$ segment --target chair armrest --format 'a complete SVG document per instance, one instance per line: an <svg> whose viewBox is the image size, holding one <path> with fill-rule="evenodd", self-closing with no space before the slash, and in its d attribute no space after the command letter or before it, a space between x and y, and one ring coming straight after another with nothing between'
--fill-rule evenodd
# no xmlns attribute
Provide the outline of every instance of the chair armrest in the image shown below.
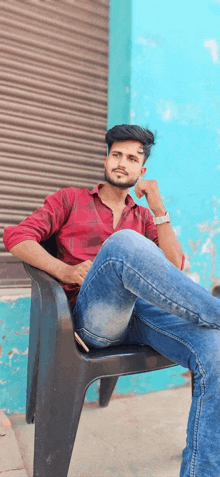
<svg viewBox="0 0 220 477"><path fill-rule="evenodd" d="M24 262L22 263L27 273L30 277L32 281L32 285L35 284L32 288L32 301L36 300L34 294L38 293L38 299L41 304L41 322L44 327L56 330L56 333L65 333L69 332L74 334L73 322L69 303L65 292L57 280L46 272ZM73 345L76 351L77 350L74 338L73 340Z"/></svg>
<svg viewBox="0 0 220 477"><path fill-rule="evenodd" d="M26 420L28 423L33 422L37 407L37 395L41 396L39 402L42 403L46 394L52 395L56 390L57 382L64 380L66 375L69 375L69 369L74 369L74 363L79 361L80 354L76 345L70 307L66 294L56 279L47 273L28 264L23 261L23 266L30 277L32 282L30 321L27 386L26 415Z"/></svg>

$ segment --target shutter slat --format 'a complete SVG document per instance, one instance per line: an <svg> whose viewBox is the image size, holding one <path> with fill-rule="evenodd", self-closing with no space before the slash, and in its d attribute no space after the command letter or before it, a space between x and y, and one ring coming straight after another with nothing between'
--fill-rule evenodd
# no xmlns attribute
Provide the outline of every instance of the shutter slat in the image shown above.
<svg viewBox="0 0 220 477"><path fill-rule="evenodd" d="M59 134L47 136L42 133L35 133L35 134L31 131L19 130L19 128L6 128L5 129L3 125L1 129L2 138L4 138L4 143L9 145L9 151L13 143L18 147L24 145L29 146L37 144L38 148L41 146L49 151L51 148L54 149L60 148L61 149L66 149L67 151L71 151L74 156L75 151L84 149L85 151L96 154L99 152L103 151L103 147L99 144L94 142L90 144L87 142L83 143L75 137L75 147L73 147L73 138L62 138Z"/></svg>
<svg viewBox="0 0 220 477"><path fill-rule="evenodd" d="M71 94L71 90L69 97L69 102L67 97L62 98L59 94L55 93L51 94L45 90L42 94L42 90L36 91L32 91L28 88L21 88L20 85L8 85L2 81L1 88L1 93L7 95L13 96L14 100L18 99L19 100L23 99L26 101L38 101L38 103L41 103L50 107L53 106L62 108L62 110L72 110L76 109L79 111L85 112L88 114L102 115L104 118L106 115L106 109L101 105L97 103L97 107L95 101L87 101L83 102L79 97L74 98Z"/></svg>
<svg viewBox="0 0 220 477"><path fill-rule="evenodd" d="M13 100L11 96L5 95L5 101L0 101L1 112L6 114L5 122L15 113L22 118L27 118L32 120L36 119L53 124L57 123L66 124L64 123L70 124L70 122L75 126L79 126L89 130L93 129L93 130L98 132L99 134L100 128L105 132L105 120L103 123L103 119L98 116L93 118L93 122L88 124L88 115L86 112L76 111L67 111L57 108L49 109L51 108L39 104L32 101L31 104L25 101Z"/></svg>
<svg viewBox="0 0 220 477"><path fill-rule="evenodd" d="M62 49L60 45L55 46L54 44L52 47L48 41L44 43L45 40L42 38L40 42L29 39L28 46L26 53L27 56L34 54L36 58L41 58L43 52L45 56L51 63L53 61L57 63L57 57L59 58L59 62L64 65L70 58L74 58L78 65L87 67L88 71L91 66L95 63L97 67L99 67L103 72L103 60L104 54L102 54L97 51L95 53L95 58L96 59L92 60L92 52L82 48L76 46L72 46L68 51L68 45L66 45ZM20 40L16 35L8 40L4 41L4 36L2 33L2 50L9 53L19 53L25 46L25 42Z"/></svg>
<svg viewBox="0 0 220 477"><path fill-rule="evenodd" d="M12 74L16 75L30 75L37 78L42 79L51 83L56 82L57 85L61 84L65 86L69 85L79 90L80 91L85 89L91 91L91 92L96 91L107 93L107 83L101 79L97 77L95 82L93 82L93 87L91 90L91 78L84 75L82 71L76 72L74 69L74 78L69 71L62 70L57 70L56 67L51 64L51 68L47 70L41 68L43 67L31 58L28 62L23 58L22 66L18 57L11 55L4 55L2 51L1 56L1 67L6 69ZM68 64L69 68L72 66Z"/></svg>
<svg viewBox="0 0 220 477"><path fill-rule="evenodd" d="M11 145L10 153L8 150L3 153L1 158L2 168L6 160L8 165L11 163L16 164L16 161L20 159L26 162L26 168L32 169L33 159L38 163L40 169L42 164L49 164L53 167L61 164L65 166L73 167L75 165L91 166L91 153L86 155L85 152L80 152L74 153L74 162L73 159L73 154L67 154L66 151L62 151L62 155L54 150L54 155L50 150L50 156L48 156L47 152L38 150L34 148L32 149L22 149L22 154L19 154L17 145L14 145L14 149ZM97 166L100 170L100 166L101 160L103 164L103 154L98 152L92 161L93 167Z"/></svg>
<svg viewBox="0 0 220 477"><path fill-rule="evenodd" d="M105 41L93 37L90 33L89 40L89 46L87 38L78 31L79 26L74 32L75 34L70 39L67 30L54 29L50 24L50 29L45 29L42 37L42 29L35 25L25 24L16 17L6 17L1 13L1 33L2 39L8 39L10 33L10 41L16 40L16 34L18 38L17 30L21 29L24 35L20 34L21 41L27 34L31 39L31 43L38 47L41 45L45 48L43 41L43 39L47 38L47 45L50 44L56 47L65 48L66 46L77 47L85 50L86 53L95 51L105 55L107 40L107 35ZM73 25L72 23L71 34L73 30Z"/></svg>
<svg viewBox="0 0 220 477"><path fill-rule="evenodd" d="M83 6L91 4L95 2L86 2L82 0L80 7L76 7L74 1L69 6L67 1L59 2L54 1L42 4L37 5L30 1L16 0L10 2L1 2L1 15L4 15L11 19L13 15L18 19L20 19L24 24L29 23L40 25L42 25L42 32L46 29L57 28L59 32L66 30L69 34L74 28L87 37L92 37L95 33L100 40L103 36L107 37L106 19L108 14L107 11L102 16L100 5L96 4L94 14L83 7ZM91 30L88 32L88 27ZM99 33L100 30L101 36Z"/></svg>
<svg viewBox="0 0 220 477"><path fill-rule="evenodd" d="M44 90L44 93L51 94L64 97L78 98L80 93L80 99L86 102L90 101L93 102L99 103L105 107L106 105L106 94L101 92L97 93L98 92L92 92L90 88L86 90L77 84L70 84L66 86L63 84L60 85L56 82L49 81L45 81L38 80L35 76L22 75L17 72L13 74L10 72L5 72L2 68L1 73L1 81L2 86L9 87L13 89L18 87L26 90L39 92Z"/></svg>
<svg viewBox="0 0 220 477"><path fill-rule="evenodd" d="M100 174L100 165L97 161L97 165L91 165L91 163L86 165L81 162L75 163L75 160L73 166L73 161L68 164L61 160L59 164L56 162L46 161L37 161L31 162L27 160L21 160L17 158L11 158L11 159L2 157L1 161L1 174L4 174L4 172L13 172L18 171L18 173L23 170L29 173L27 174L32 174L38 171L50 174L51 176L51 170L56 173L65 177L65 175L72 173L72 169L74 168L74 174L76 170L77 171L82 173L83 171L93 174Z"/></svg>
<svg viewBox="0 0 220 477"><path fill-rule="evenodd" d="M61 188L70 187L65 185L60 185L56 187L52 187L48 185L34 184L27 183L26 181L22 182L20 181L18 186L18 181L6 180L0 180L0 186L2 192L8 193L8 195L15 194L22 196L30 196L30 204L34 194L36 199L38 196L42 201L42 205L46 196L52 194ZM92 189L94 185L94 180L90 180L87 178L83 179L82 177L77 180L77 187L82 188L88 188ZM33 206L33 210L35 210L34 208Z"/></svg>
<svg viewBox="0 0 220 477"><path fill-rule="evenodd" d="M15 128L18 132L21 128L27 131L36 130L40 131L45 134L50 131L53 134L61 134L72 137L74 135L79 138L92 141L99 144L103 142L103 137L104 129L98 133L94 136L94 129L88 128L82 126L80 127L74 126L74 130L70 123L51 121L48 125L48 121L44 119L41 121L36 118L34 120L32 116L27 117L20 115L10 114L9 116L5 111L4 114L0 114L0 120L5 130L9 130Z"/></svg>

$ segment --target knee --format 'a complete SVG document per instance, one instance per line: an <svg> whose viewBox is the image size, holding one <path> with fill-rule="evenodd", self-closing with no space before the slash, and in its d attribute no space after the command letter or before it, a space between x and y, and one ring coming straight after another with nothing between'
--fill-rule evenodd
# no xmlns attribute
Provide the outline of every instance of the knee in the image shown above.
<svg viewBox="0 0 220 477"><path fill-rule="evenodd" d="M136 231L130 230L124 229L126 230L121 230L117 232L111 236L115 243L117 247L121 250L121 248L127 250L129 254L134 254L137 259L141 260L145 258L148 260L159 258L165 259L164 252L151 240Z"/></svg>
<svg viewBox="0 0 220 477"><path fill-rule="evenodd" d="M99 253L100 255L104 255L109 258L112 257L117 258L121 261L123 258L127 260L135 257L136 261L141 261L144 259L148 259L148 261L157 257L165 257L161 249L153 242L149 239L137 232L133 230L127 229L123 229L112 234L103 244Z"/></svg>
<svg viewBox="0 0 220 477"><path fill-rule="evenodd" d="M191 370L196 378L204 380L204 385L213 385L214 388L218 388L218 393L220 390L220 330L208 329L200 329L200 336L198 337L197 344L198 348L195 356L191 363Z"/></svg>
<svg viewBox="0 0 220 477"><path fill-rule="evenodd" d="M113 243L113 245L118 247L123 246L123 248L127 246L128 246L129 250L140 248L147 248L151 249L154 248L158 248L155 243L150 240L141 234L133 230L129 229L123 229L121 230L116 232L111 235L105 242L105 244L110 245L110 247Z"/></svg>

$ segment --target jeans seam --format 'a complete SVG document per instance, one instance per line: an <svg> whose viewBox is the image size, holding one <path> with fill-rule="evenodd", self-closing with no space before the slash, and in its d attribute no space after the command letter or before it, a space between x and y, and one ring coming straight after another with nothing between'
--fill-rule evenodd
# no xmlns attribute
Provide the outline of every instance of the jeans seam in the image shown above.
<svg viewBox="0 0 220 477"><path fill-rule="evenodd" d="M193 441L193 450L192 457L190 465L190 477L196 477L195 474L195 466L196 456L198 445L198 435L199 419L202 406L202 394L198 399L196 412L194 428Z"/></svg>
<svg viewBox="0 0 220 477"><path fill-rule="evenodd" d="M192 347L187 341L181 339L169 332L167 332L158 328L151 323L146 320L141 319L141 314L133 313L138 317L142 323L159 332L178 341L184 345L188 347L193 354L194 354L196 358L196 362L199 368L200 373L202 377L200 382L201 396L198 397L197 407L194 426L193 439L193 449L191 461L190 466L190 477L195 477L195 463L197 450L198 438L198 433L199 419L202 406L202 399L205 394L205 382L206 374L204 370L196 352Z"/></svg>
<svg viewBox="0 0 220 477"><path fill-rule="evenodd" d="M106 338L102 337L100 337L91 332L84 328L79 328L81 329L77 329L74 331L78 332L82 331L94 338L98 340L99 341L103 341L110 344L119 342L120 341L119 339L115 340L110 340Z"/></svg>

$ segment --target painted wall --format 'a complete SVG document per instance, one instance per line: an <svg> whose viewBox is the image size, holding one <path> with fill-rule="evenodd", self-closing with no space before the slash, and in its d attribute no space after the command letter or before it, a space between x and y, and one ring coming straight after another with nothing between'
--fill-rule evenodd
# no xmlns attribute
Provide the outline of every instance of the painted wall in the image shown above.
<svg viewBox="0 0 220 477"><path fill-rule="evenodd" d="M210 0L175 2L171 0L150 2L146 0L133 0L131 8L132 27L131 32L131 66L130 123L149 127L156 134L156 145L149 160L146 178L157 180L167 209L170 213L173 225L189 261L185 271L196 281L210 290L220 276L220 114L220 0Z"/></svg>
<svg viewBox="0 0 220 477"><path fill-rule="evenodd" d="M0 300L0 408L10 413L14 411L22 413L25 413L26 397L27 365L28 357L29 326L30 318L30 297L1 297Z"/></svg>

